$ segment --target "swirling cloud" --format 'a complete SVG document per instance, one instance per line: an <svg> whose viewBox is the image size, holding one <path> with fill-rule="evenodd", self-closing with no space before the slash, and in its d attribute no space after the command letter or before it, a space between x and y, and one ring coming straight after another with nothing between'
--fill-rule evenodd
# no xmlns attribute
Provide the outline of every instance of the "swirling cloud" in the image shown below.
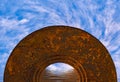
<svg viewBox="0 0 120 82"><path fill-rule="evenodd" d="M30 0L19 0L21 1L13 0L10 1L6 0L1 0L0 3L0 51L0 78L3 78L3 75L4 69L7 59L12 51L19 41L27 35L34 31L46 26L55 25L66 25L80 28L88 32L93 35L103 43L106 47L110 53L116 66L118 78L120 78L120 63L119 65L120 59L120 13L119 15L120 9L120 5L119 7L120 1L118 0L114 0L98 1L86 0L88 1L83 0L79 1L80 0L34 0L36 1Z"/></svg>

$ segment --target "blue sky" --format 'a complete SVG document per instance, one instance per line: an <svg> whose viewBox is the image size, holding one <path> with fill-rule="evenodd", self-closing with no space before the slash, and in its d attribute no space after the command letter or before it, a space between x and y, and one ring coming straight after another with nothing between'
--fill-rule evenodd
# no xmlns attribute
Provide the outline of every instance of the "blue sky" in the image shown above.
<svg viewBox="0 0 120 82"><path fill-rule="evenodd" d="M51 73L57 75L55 74L59 75L71 72L75 69L74 68L68 64L59 62L60 63L56 63L49 65L50 66L46 67L46 70L49 70Z"/></svg>
<svg viewBox="0 0 120 82"><path fill-rule="evenodd" d="M0 0L0 82L4 82L2 81L4 70L4 68L7 60L10 54L14 48L19 42L21 40L26 36L32 32L46 26L57 25L65 25L80 28L88 32L94 36L102 42L106 47L110 53L113 60L115 64L117 70L118 78L120 78L120 8L119 3L120 5L120 0Z"/></svg>

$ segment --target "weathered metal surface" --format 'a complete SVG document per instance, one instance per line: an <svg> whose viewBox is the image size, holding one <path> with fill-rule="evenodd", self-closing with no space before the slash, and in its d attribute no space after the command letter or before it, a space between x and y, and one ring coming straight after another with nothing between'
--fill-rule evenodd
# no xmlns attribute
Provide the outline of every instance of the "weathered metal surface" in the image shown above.
<svg viewBox="0 0 120 82"><path fill-rule="evenodd" d="M15 48L11 54L7 62L4 74L4 82L41 82L40 79L42 71L49 65L53 63L60 62L67 63L74 67L77 71L79 76L79 82L117 82L116 76L116 72L114 64L107 50L106 49L98 40L88 33L82 30L75 28L74 28L67 26L49 26L51 27L47 27L34 32L23 39Z"/></svg>

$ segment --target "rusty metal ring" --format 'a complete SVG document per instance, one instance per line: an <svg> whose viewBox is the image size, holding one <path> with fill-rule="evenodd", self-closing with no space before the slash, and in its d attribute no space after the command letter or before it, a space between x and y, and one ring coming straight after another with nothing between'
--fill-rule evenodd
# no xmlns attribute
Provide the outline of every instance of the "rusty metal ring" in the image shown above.
<svg viewBox="0 0 120 82"><path fill-rule="evenodd" d="M69 26L49 26L36 31L32 33L26 37L21 41L19 43L14 49L11 54L7 62L4 74L4 82L41 82L39 81L40 79L39 78L43 70L49 65L53 63L60 62L68 63L69 64L74 67L77 71L79 76L79 81L82 82L117 82L117 79L115 67L111 57L108 52L107 50L100 41L88 33L80 29L71 27Z"/></svg>

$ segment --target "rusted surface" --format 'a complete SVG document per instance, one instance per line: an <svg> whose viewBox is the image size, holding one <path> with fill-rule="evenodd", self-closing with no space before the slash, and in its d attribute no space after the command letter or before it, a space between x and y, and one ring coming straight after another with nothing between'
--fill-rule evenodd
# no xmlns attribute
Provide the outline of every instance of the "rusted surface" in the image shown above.
<svg viewBox="0 0 120 82"><path fill-rule="evenodd" d="M95 38L82 30L76 28L72 28L67 26L49 26L51 27L47 27L34 32L22 40L15 48L11 54L6 65L4 76L4 82L40 82L40 79L42 71L49 65L53 63L60 62L66 63L69 64L74 67L77 71L79 78L79 82L117 82L116 76L116 72L115 67L111 58L108 52L104 46Z"/></svg>

